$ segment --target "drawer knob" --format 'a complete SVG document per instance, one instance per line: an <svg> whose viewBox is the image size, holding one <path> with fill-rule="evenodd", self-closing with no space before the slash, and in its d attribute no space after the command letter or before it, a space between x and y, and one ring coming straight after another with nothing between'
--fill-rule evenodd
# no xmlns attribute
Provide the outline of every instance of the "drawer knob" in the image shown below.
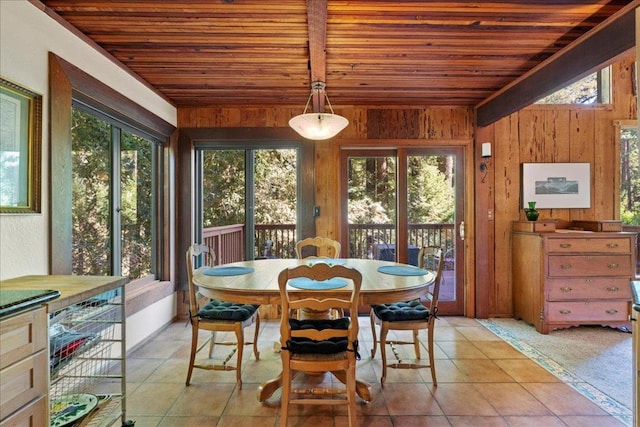
<svg viewBox="0 0 640 427"><path fill-rule="evenodd" d="M566 315L571 313L571 310L565 309L563 309L559 311L560 313L561 314L562 314Z"/></svg>
<svg viewBox="0 0 640 427"><path fill-rule="evenodd" d="M561 243L560 246L562 248L570 248L571 246L571 244L569 243Z"/></svg>
<svg viewBox="0 0 640 427"><path fill-rule="evenodd" d="M615 292L619 291L619 287L615 286L609 286L611 287L607 287L607 290L611 292Z"/></svg>
<svg viewBox="0 0 640 427"><path fill-rule="evenodd" d="M571 292L573 289L570 287L562 287L559 289L563 292Z"/></svg>
<svg viewBox="0 0 640 427"><path fill-rule="evenodd" d="M561 269L566 270L573 268L571 264L562 264L560 267Z"/></svg>
<svg viewBox="0 0 640 427"><path fill-rule="evenodd" d="M620 246L616 243L609 243L608 242L607 247L611 249L617 248Z"/></svg>
<svg viewBox="0 0 640 427"><path fill-rule="evenodd" d="M604 312L611 315L614 315L618 313L618 310L614 309L609 309Z"/></svg>
<svg viewBox="0 0 640 427"><path fill-rule="evenodd" d="M612 269L620 267L618 263L610 263L609 265L608 263L608 268Z"/></svg>

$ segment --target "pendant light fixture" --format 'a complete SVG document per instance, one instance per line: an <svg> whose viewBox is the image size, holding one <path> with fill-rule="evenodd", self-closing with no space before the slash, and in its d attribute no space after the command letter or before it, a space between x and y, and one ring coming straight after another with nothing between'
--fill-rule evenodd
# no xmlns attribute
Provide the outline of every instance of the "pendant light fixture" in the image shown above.
<svg viewBox="0 0 640 427"><path fill-rule="evenodd" d="M350 123L347 119L334 113L325 90L326 84L323 82L312 82L312 89L303 113L290 119L289 126L305 138L312 140L324 140L329 139L335 136L345 128ZM317 94L318 99L323 95L330 109L330 113L319 112L306 113L314 93Z"/></svg>

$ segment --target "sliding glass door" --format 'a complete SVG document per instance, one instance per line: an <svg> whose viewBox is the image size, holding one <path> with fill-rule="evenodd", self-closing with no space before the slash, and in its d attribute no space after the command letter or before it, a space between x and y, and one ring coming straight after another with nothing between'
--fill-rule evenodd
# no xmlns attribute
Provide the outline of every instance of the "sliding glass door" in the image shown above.
<svg viewBox="0 0 640 427"><path fill-rule="evenodd" d="M463 314L463 304L462 249L462 236L460 232L463 228L464 199L462 150L455 147L449 148L434 148L379 150L345 150L342 154L342 168L344 175L343 196L346 203L342 215L343 229L342 244L349 249L348 257L388 260L417 265L419 248L423 246L440 246L445 253L445 268L441 290L441 310L447 314Z"/></svg>

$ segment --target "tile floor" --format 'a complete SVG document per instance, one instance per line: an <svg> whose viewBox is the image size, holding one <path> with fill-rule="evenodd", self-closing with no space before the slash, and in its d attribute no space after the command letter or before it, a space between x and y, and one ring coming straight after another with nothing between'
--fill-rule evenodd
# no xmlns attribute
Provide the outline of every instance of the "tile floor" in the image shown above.
<svg viewBox="0 0 640 427"><path fill-rule="evenodd" d="M360 426L380 427L395 426L518 426L563 426L588 427L626 426L624 423L529 359L474 320L460 317L442 317L436 323L436 360L438 386L434 388L428 369L414 370L389 369L385 386L380 386L381 363L379 352L374 360L370 358L371 336L368 316L360 318L360 339L362 360L358 362L357 376L372 384L372 402L358 401L358 422ZM279 336L277 321L263 322L259 336L260 360L256 361L249 347L245 349L242 390L238 390L235 383L235 372L195 370L189 387L185 386L190 344L190 328L183 322L173 323L148 342L127 356L127 418L135 421L135 427L162 426L245 426L258 427L279 425L279 391L264 403L257 402L257 388L260 383L276 376L280 370L279 354L272 349ZM347 426L346 407L303 407L292 405L289 426ZM215 357L224 358L228 350L221 346ZM307 378L311 383L323 378Z"/></svg>

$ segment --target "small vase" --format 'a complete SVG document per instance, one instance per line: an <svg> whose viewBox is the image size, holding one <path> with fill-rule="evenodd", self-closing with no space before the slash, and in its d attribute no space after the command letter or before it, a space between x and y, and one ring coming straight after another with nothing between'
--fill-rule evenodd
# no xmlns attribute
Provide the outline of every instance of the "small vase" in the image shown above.
<svg viewBox="0 0 640 427"><path fill-rule="evenodd" d="M531 221L535 221L537 220L539 215L539 211L535 208L536 202L531 200L528 204L529 208L525 208L524 210L527 220Z"/></svg>

